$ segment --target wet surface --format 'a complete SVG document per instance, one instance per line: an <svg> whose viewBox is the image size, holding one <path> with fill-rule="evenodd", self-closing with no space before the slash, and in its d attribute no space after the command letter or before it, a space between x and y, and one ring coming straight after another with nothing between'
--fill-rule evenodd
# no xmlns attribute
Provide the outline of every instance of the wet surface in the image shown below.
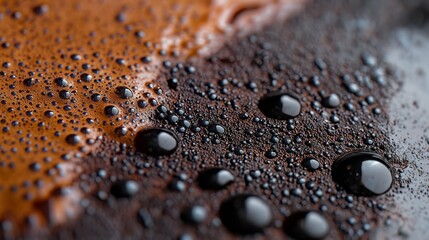
<svg viewBox="0 0 429 240"><path fill-rule="evenodd" d="M402 50L404 38L398 30L410 26L410 14L415 11L414 2L384 1L332 1L314 2L299 15L288 21L273 22L270 26L251 35L235 38L217 51L204 57L186 59L173 55L163 62L154 81L162 90L162 97L153 100L142 98L134 103L144 112L145 128L169 131L170 140L160 142L158 136L143 139L142 148L167 150L168 154L156 154L151 150L138 151L127 127L121 124L110 127L113 131L98 139L97 151L88 151L78 160L82 169L73 185L83 194L77 198L82 214L74 221L68 221L59 228L29 228L21 234L38 238L67 239L80 238L129 239L226 239L249 238L283 239L292 234L287 228L288 218L303 223L299 237L308 234L317 239L388 239L421 238L425 233L427 187L427 165L421 159L427 156L427 141L424 137L427 124L424 117L427 111L420 103L426 101L424 87L415 87L427 83L421 71L414 72L419 65L404 58L407 52L423 64L426 36L418 33L419 46L410 41L411 49ZM363 182L377 191L377 196L367 196L345 189L332 178L334 162L344 155L356 151L371 152L387 163L393 172L392 187L381 191L376 189L389 181L373 181L371 170L369 175L372 180ZM287 112L288 117L269 117L263 109L283 112L283 108L260 108L260 101L270 93L286 93L299 101L299 111ZM122 83L111 87L112 95L125 102L137 97L138 90ZM105 107L117 105L104 103L103 96L88 95L92 101L105 104L98 114L116 121L118 116L127 116L122 106L105 112ZM2 236L13 233L13 221L2 221ZM88 140L67 134L70 147ZM137 61L144 64L154 63L154 57L138 56ZM82 82L95 81L98 77L77 74ZM115 58L111 62L119 67L131 60ZM42 84L33 78L22 84L32 87ZM72 54L69 61L82 61L84 54ZM316 232L309 232L306 222L317 223ZM127 21L128 14L115 14L116 21ZM53 80L60 89L71 81ZM424 25L426 14L412 21ZM129 141L117 141L121 135L130 136ZM79 135L91 133L88 129L79 129ZM47 10L39 7L34 13L42 14ZM145 34L137 31L133 37L141 38ZM251 5L243 12L252 11L256 6ZM39 169L38 164L31 164L30 169ZM67 99L69 95L64 91L62 96ZM232 19L242 15L240 10ZM155 95L158 88L151 85Z"/></svg>
<svg viewBox="0 0 429 240"><path fill-rule="evenodd" d="M304 1L208 1L165 1L161 4L153 1L136 0L118 1L93 0L89 1L46 1L42 3L37 1L0 1L0 125L1 129L0 156L0 218L6 222L5 232L14 232L31 225L35 228L56 224L72 218L67 212L74 212L77 216L81 209L76 201L72 206L66 205L69 201L53 203L69 195L80 196L79 188L71 187L81 172L79 161L90 152L97 152L103 138L115 139L120 142L130 144L134 141L136 133L151 122L148 116L164 97L167 88L161 89L156 80L164 60L174 58L186 59L191 56L203 56L214 51L235 34L242 34L259 29L274 19L283 19L301 7ZM192 71L192 67L186 65L187 71Z"/></svg>

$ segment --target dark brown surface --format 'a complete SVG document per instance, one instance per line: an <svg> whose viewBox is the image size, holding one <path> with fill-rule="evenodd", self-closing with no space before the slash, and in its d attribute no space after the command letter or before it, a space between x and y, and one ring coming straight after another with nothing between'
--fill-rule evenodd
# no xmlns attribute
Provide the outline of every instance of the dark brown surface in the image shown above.
<svg viewBox="0 0 429 240"><path fill-rule="evenodd" d="M183 63L171 58L172 65L194 66L196 70L193 74L180 67L176 73L171 69L164 69L156 81L165 91L166 97L162 104L172 111L183 110L182 120L186 119L196 126L201 119L224 126L226 132L221 135L211 134L205 126L199 133L188 129L183 133L179 133L179 126L161 119L154 109L149 115L152 127L165 127L176 132L181 142L174 155L157 158L149 157L134 152L133 147L118 143L106 137L98 149L83 158L81 164L83 172L76 184L84 193L84 199L80 201L85 210L77 220L51 229L47 233L50 238L73 239L174 239L186 233L197 239L218 239L251 238L282 239L287 237L281 229L285 216L298 210L322 210L331 227L329 239L405 238L399 227L391 231L387 223L403 217L395 199L406 185L399 176L406 163L396 155L396 150L390 142L388 126L389 120L388 109L390 98L397 90L400 82L395 69L383 62L383 46L397 27L410 27L410 14L414 16L413 2L397 1L369 1L320 1L311 5L300 15L286 23L277 23L254 35L231 42L215 54L204 60L195 59ZM386 156L396 173L394 186L387 194L377 197L359 197L348 194L331 180L330 165L342 154L356 150L373 151ZM262 234L244 237L228 233L218 218L218 210L221 202L236 193L252 193L262 196L271 206L276 221ZM259 99L267 93L278 89L298 96L302 104L302 113L291 122L265 118L257 107ZM198 172L210 167L223 167L231 170L236 176L236 182L221 191L200 190L196 181ZM139 183L140 191L130 199L117 199L109 194L111 184L118 179L134 179ZM186 224L180 218L181 210L196 204L205 206L209 213L206 221L198 226ZM314 106L314 101L321 102L323 92L339 94L342 104L337 110ZM315 157L324 167L314 172L309 172L299 164L307 157ZM186 188L182 193L168 189L169 183L183 174L187 175ZM348 75L361 88L361 94L351 94L342 81L344 75ZM153 223L146 227L138 220L138 211L143 208L147 210ZM180 81L176 90L168 89L167 80L174 77ZM382 68L385 84L379 84L373 72ZM316 182L312 191L299 183L300 179ZM374 56L378 61L374 66L370 66L363 56ZM245 181L258 169L262 172L262 176L251 181ZM270 160L265 154L272 148L278 155ZM368 95L375 98L375 104L363 104ZM219 83L223 78L228 80L224 93ZM100 168L107 172L107 178L96 176ZM316 87L311 80L316 75L320 80L320 86ZM333 123L330 119L333 114L339 117L339 123ZM299 197L292 194L297 187L303 191ZM346 110L345 103L352 103L354 110ZM370 224L370 231L363 231L363 224ZM289 197L281 195L284 190L290 191ZM272 143L273 135L279 139L279 143ZM44 235L35 231L27 236ZM287 138L292 140L289 145L282 142ZM381 110L380 115L373 112L377 107ZM241 119L241 114L247 114L249 118ZM368 144L368 139L374 140L372 145Z"/></svg>

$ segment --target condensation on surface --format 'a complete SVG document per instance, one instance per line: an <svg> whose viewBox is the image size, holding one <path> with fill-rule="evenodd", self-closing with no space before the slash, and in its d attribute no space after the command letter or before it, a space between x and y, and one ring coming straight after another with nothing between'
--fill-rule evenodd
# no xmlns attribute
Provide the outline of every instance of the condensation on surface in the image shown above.
<svg viewBox="0 0 429 240"><path fill-rule="evenodd" d="M243 1L229 0L203 1L183 0L147 1L131 0L123 1L89 0L85 1L6 1L0 1L0 204L0 219L12 222L16 230L27 221L36 226L63 221L77 212L69 203L78 201L80 194L70 184L79 172L78 159L90 152L97 151L98 144L104 138L112 138L121 142L130 143L137 130L149 125L151 120L147 118L147 110L158 105L167 89L162 89L155 80L164 59L196 57L212 52L230 37L249 33L256 30L275 18L281 19L298 10L305 0L261 0ZM116 93L118 87L126 87L134 94L130 99ZM121 127L127 131L124 137L116 129Z"/></svg>

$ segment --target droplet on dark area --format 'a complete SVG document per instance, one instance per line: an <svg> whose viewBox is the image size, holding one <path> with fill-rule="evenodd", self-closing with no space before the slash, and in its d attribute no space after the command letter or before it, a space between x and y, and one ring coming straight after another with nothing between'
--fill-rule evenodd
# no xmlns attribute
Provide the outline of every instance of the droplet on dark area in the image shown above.
<svg viewBox="0 0 429 240"><path fill-rule="evenodd" d="M225 227L231 231L235 233L242 234L251 234L264 231L263 230L271 224L273 216L271 210L269 206L264 200L259 197L255 195L245 194L239 194L228 199L223 202L220 207L220 218Z"/></svg>
<svg viewBox="0 0 429 240"><path fill-rule="evenodd" d="M198 178L198 182L200 187L204 189L208 189L217 190L222 189L234 182L235 178L233 174L228 170L219 168L211 168L213 169L208 169L203 171L199 173Z"/></svg>
<svg viewBox="0 0 429 240"><path fill-rule="evenodd" d="M213 124L208 127L209 132L210 132L218 134L223 134L225 132L225 128L222 126L218 124Z"/></svg>
<svg viewBox="0 0 429 240"><path fill-rule="evenodd" d="M135 146L137 150L146 154L154 156L170 155L175 151L178 146L178 139L174 133L166 129L156 128L151 129L147 129L139 131L135 139Z"/></svg>
<svg viewBox="0 0 429 240"><path fill-rule="evenodd" d="M182 220L189 223L198 224L203 222L207 217L208 213L206 209L202 206L200 206L196 205L185 209L182 213L181 216Z"/></svg>
<svg viewBox="0 0 429 240"><path fill-rule="evenodd" d="M176 90L179 82L177 78L172 78L168 80L168 84L169 88Z"/></svg>
<svg viewBox="0 0 429 240"><path fill-rule="evenodd" d="M119 181L113 184L110 191L112 195L118 198L128 198L134 196L139 190L139 186L137 182L133 180L122 180L124 181Z"/></svg>
<svg viewBox="0 0 429 240"><path fill-rule="evenodd" d="M186 190L186 185L184 181L180 180L175 178L176 179L174 179L168 184L168 188L171 190L175 191L182 192Z"/></svg>
<svg viewBox="0 0 429 240"><path fill-rule="evenodd" d="M271 118L283 120L290 119L298 116L301 110L301 105L298 99L289 95L282 93L277 93L273 94L269 94L264 97L260 100L258 105L263 114L268 117Z"/></svg>
<svg viewBox="0 0 429 240"><path fill-rule="evenodd" d="M334 93L335 94L331 94L328 96L324 97L322 101L322 105L325 107L331 108L335 108L339 106L340 104L340 99L338 95Z"/></svg>
<svg viewBox="0 0 429 240"><path fill-rule="evenodd" d="M318 212L310 211L303 211L294 213L287 218L284 223L284 229L285 233L294 239L301 240L319 240L323 239L328 235L330 227L325 217Z"/></svg>
<svg viewBox="0 0 429 240"><path fill-rule="evenodd" d="M333 180L348 191L359 196L367 196L380 195L387 192L391 188L393 181L393 177L389 165L385 159L378 154L370 152L353 152L355 153L350 153L342 157L335 161L332 167L332 172Z"/></svg>
<svg viewBox="0 0 429 240"><path fill-rule="evenodd" d="M319 169L320 165L319 161L313 158L307 158L302 161L302 166L309 170L310 171L314 171L318 169Z"/></svg>
<svg viewBox="0 0 429 240"><path fill-rule="evenodd" d="M138 214L138 218L140 222L141 222L144 227L148 229L153 227L154 225L152 218L150 214L146 209L143 208L139 210Z"/></svg>
<svg viewBox="0 0 429 240"><path fill-rule="evenodd" d="M124 99L128 99L132 97L133 97L133 93L130 89L126 87L121 86L116 88L115 92L120 98Z"/></svg>
<svg viewBox="0 0 429 240"><path fill-rule="evenodd" d="M110 117L119 114L119 109L117 107L110 105L111 106L106 106L104 109L104 111L105 115Z"/></svg>

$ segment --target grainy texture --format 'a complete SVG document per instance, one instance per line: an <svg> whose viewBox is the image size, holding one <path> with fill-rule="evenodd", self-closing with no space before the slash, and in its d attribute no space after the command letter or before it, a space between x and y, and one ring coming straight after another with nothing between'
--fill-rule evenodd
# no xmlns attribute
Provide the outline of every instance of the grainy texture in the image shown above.
<svg viewBox="0 0 429 240"><path fill-rule="evenodd" d="M79 163L83 170L76 184L83 192L85 198L79 202L85 212L75 221L51 228L42 233L37 228L26 235L65 239L177 239L187 234L197 239L279 239L286 238L282 222L292 213L304 210L317 210L326 218L330 226L329 239L368 239L388 233L384 224L402 216L396 209L395 195L403 188L400 172L407 164L396 157L395 150L389 141L387 105L400 83L394 69L383 62L382 46L391 35L392 30L409 23L414 2L396 1L318 1L308 6L303 13L287 22L276 23L253 35L231 41L215 54L206 58L183 61L178 58L170 58L155 81L164 91L165 96L161 102L162 107L147 112L151 127L162 127L174 131L180 140L179 147L171 156L151 157L135 152L134 146L119 143L105 135L97 149L84 156ZM394 185L387 194L376 197L359 197L348 193L333 182L331 175L331 164L342 155L357 150L372 151L384 156L394 172ZM221 202L238 193L249 193L258 195L267 202L272 210L274 221L263 233L247 236L233 234L223 227L218 213ZM267 119L258 108L258 101L268 93L280 91L296 96L301 104L301 114L290 120ZM212 167L228 168L235 176L235 182L220 191L202 190L196 181L199 172ZM109 193L113 182L127 179L135 180L139 185L139 190L132 198L118 199ZM182 211L193 205L201 205L209 211L206 220L194 226L181 220ZM338 94L341 104L336 108L327 108L321 105L323 97L333 93ZM318 170L311 172L301 165L302 160L312 157L322 164ZM212 124L218 124L224 129L223 133L213 131ZM401 231L395 231L395 235L386 237L402 238ZM172 87L171 79L178 79Z"/></svg>

